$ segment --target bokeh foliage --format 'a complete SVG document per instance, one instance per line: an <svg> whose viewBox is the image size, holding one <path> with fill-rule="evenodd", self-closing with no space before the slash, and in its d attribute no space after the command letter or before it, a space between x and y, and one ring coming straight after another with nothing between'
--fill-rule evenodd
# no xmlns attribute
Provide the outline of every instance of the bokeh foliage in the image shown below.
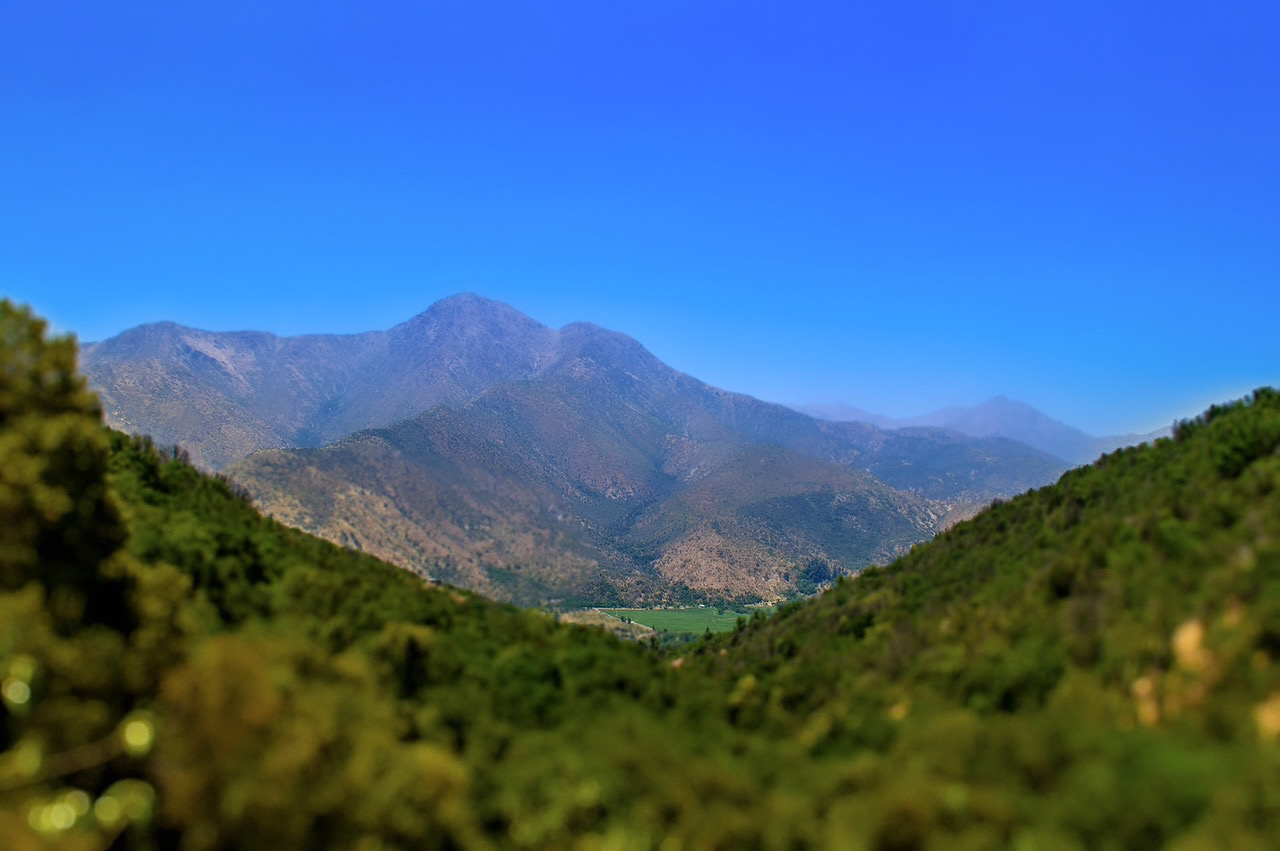
<svg viewBox="0 0 1280 851"><path fill-rule="evenodd" d="M1179 426L1173 439L1113 454L1051 486L994 507L888 567L840 581L824 596L749 619L733 632L663 652L449 589L424 587L414 575L267 521L227 482L198 473L176 453L101 428L94 400L76 375L72 342L48 339L40 321L6 302L0 310L0 833L9 848L159 849L288 848L587 849L1272 848L1280 834L1280 396L1268 390Z"/></svg>

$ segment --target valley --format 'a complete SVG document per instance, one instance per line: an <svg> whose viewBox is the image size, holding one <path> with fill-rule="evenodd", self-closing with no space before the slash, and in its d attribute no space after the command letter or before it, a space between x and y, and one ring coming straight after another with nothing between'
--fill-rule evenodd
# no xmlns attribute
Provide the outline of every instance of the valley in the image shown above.
<svg viewBox="0 0 1280 851"><path fill-rule="evenodd" d="M614 629L574 624L444 585L265 518L234 485L193 468L177 451L103 427L97 400L74 371L74 345L5 301L0 304L0 510L0 727L0 832L16 849L451 848L463 851L623 848L737 849L1269 848L1280 829L1280 392L1266 388L1177 424L1169 438L1112 453L1047 485L991 506L886 564L832 579L824 593L734 621L732 628L686 642L619 641ZM617 614L668 629L708 626L718 610L694 607Z"/></svg>

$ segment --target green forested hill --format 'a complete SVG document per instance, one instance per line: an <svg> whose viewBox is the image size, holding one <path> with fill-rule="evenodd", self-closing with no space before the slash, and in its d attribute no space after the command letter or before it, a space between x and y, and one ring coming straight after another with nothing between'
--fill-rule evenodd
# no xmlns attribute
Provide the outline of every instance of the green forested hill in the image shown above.
<svg viewBox="0 0 1280 851"><path fill-rule="evenodd" d="M0 833L6 848L127 849L314 848L560 849L1275 848L1280 832L1280 397L1273 390L1208 414L1155 446L1123 451L1041 490L995 507L889 566L840 583L828 594L668 654L451 590L423 587L412 575L264 520L229 487L148 444L102 430L67 341L45 341L41 325L7 304L0 309Z"/></svg>
<svg viewBox="0 0 1280 851"><path fill-rule="evenodd" d="M1280 515L1280 393L1261 389L1246 403L1214 408L1153 446L1120 451L1064 476L1060 482L993 508L884 569L872 569L818 599L741 630L696 668L708 676L738 683L736 713L765 735L802 740L816 753L858 755L844 804L892 848L974 838L983 846L1026 839L1027 847L1274 847L1280 834Z"/></svg>
<svg viewBox="0 0 1280 851"><path fill-rule="evenodd" d="M139 440L108 432L98 424L95 401L74 373L74 346L42 339L43 325L5 303L0 313L0 670L4 702L0 720L0 833L9 848L130 848L492 847L536 810L547 825L521 824L524 847L552 847L571 834L535 800L542 792L503 757L519 741L584 734L595 728L653 719L671 702L671 673L652 652L593 629L560 627L549 616L492 603L457 591L427 588L409 573L265 520L224 483Z"/></svg>

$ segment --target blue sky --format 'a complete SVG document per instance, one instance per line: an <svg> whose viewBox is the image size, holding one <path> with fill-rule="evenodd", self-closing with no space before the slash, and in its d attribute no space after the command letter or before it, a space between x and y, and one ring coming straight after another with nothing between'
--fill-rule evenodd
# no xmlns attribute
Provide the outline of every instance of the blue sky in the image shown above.
<svg viewBox="0 0 1280 851"><path fill-rule="evenodd" d="M1147 430L1262 384L1280 384L1280 62L1275 58L1280 6L1268 3L1013 3L525 2L72 3L44 0L0 9L0 290L89 341L159 318L222 331L349 332L389 327L453 292L474 291L509 303L551 326L582 319L632 334L670 364L720 386L783 402L842 401L895 416L1007 394L1094 433Z"/></svg>

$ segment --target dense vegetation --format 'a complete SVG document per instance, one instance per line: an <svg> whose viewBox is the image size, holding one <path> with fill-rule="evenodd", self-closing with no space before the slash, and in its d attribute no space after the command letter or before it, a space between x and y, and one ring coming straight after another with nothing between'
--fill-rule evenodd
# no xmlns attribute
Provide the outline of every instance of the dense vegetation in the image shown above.
<svg viewBox="0 0 1280 851"><path fill-rule="evenodd" d="M856 754L857 771L846 765L841 808L868 825L884 847L915 847L945 834L954 845L1028 842L1031 847L1276 847L1280 825L1280 543L1280 393L1261 389L1247 402L1213 409L1153 446L1120 451L1064 476L1059 483L997 506L884 569L872 569L806 605L788 605L778 616L734 635L708 673L740 683L739 721L771 737L803 739L818 754Z"/></svg>
<svg viewBox="0 0 1280 851"><path fill-rule="evenodd" d="M0 307L0 830L8 848L858 849L967 848L1272 848L1280 837L1280 398L1270 390L1181 426L1173 440L1114 454L1052 486L995 507L888 567L838 582L830 592L670 654L419 581L415 576L264 520L229 486L144 441L105 431L75 369L73 344L44 338L42 324L7 304Z"/></svg>

